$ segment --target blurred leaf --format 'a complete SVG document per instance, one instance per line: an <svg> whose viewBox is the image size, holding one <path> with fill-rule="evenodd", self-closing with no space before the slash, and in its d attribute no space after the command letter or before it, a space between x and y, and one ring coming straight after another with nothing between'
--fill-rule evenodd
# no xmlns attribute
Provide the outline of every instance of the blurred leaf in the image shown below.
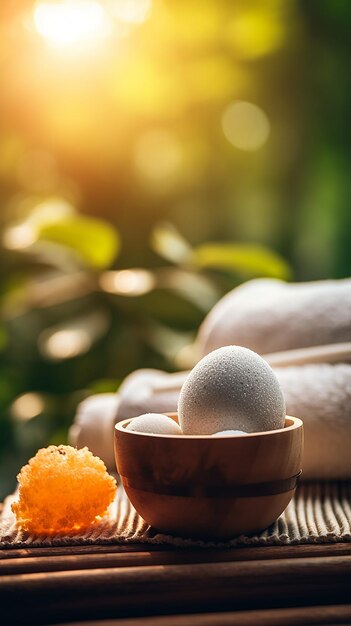
<svg viewBox="0 0 351 626"><path fill-rule="evenodd" d="M119 386L122 381L115 379L105 378L96 380L89 385L89 389L93 394L106 393L115 393Z"/></svg>
<svg viewBox="0 0 351 626"><path fill-rule="evenodd" d="M89 265L96 268L102 268L109 267L117 255L119 248L119 237L114 227L100 219L82 216L74 216L41 227L38 234L38 239L50 241L69 247L81 257Z"/></svg>
<svg viewBox="0 0 351 626"><path fill-rule="evenodd" d="M198 327L203 319L204 312L199 305L180 294L175 289L158 289L142 296L138 306L138 310L140 318L139 326L143 326L144 320L150 319L165 325L176 329L189 331Z"/></svg>
<svg viewBox="0 0 351 626"><path fill-rule="evenodd" d="M25 279L5 294L2 310L5 318L12 318L23 314L35 308L47 308L67 303L83 297L93 292L96 288L95 277L85 271L73 272L69 274L61 274L53 271L40 274L33 278L26 280ZM0 351L1 349L1 325L0 327Z"/></svg>
<svg viewBox="0 0 351 626"><path fill-rule="evenodd" d="M97 341L107 332L110 325L110 316L108 312L101 309L92 312L86 315L58 325L52 326L42 331L38 341L41 354L46 358L52 361L59 361L73 358L88 353L96 341Z"/></svg>
<svg viewBox="0 0 351 626"><path fill-rule="evenodd" d="M165 222L157 225L153 231L151 238L151 246L155 252L167 260L177 264L181 264L187 261L192 253L192 249L188 242L184 239L177 229L170 223Z"/></svg>
<svg viewBox="0 0 351 626"><path fill-rule="evenodd" d="M154 321L154 322L148 324L146 331L146 337L149 344L158 352L167 358L170 362L174 364L179 353L193 342L194 338L194 332L182 332L178 330L177 331Z"/></svg>
<svg viewBox="0 0 351 626"><path fill-rule="evenodd" d="M278 254L262 246L246 244L216 243L208 243L197 247L193 252L191 261L196 267L203 268L222 269L237 273L246 273L251 275L268 276L282 279L286 279L290 277L291 271L287 262Z"/></svg>
<svg viewBox="0 0 351 626"><path fill-rule="evenodd" d="M200 310L207 312L218 300L221 294L216 285L208 277L189 271L176 268L162 268L155 272L157 280L157 288L169 289L196 305Z"/></svg>

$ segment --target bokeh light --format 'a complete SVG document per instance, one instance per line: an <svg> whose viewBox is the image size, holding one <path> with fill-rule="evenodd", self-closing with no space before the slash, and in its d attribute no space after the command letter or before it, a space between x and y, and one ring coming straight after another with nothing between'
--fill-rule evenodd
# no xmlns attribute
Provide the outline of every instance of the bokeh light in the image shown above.
<svg viewBox="0 0 351 626"><path fill-rule="evenodd" d="M39 226L43 224L55 223L56 221L68 218L75 214L75 208L68 200L58 197L51 197L37 204L31 212L28 218L28 221L35 226Z"/></svg>
<svg viewBox="0 0 351 626"><path fill-rule="evenodd" d="M42 338L41 345L43 354L54 360L61 360L75 357L88 351L92 344L91 338L88 332L83 328L75 328L69 329L59 330Z"/></svg>
<svg viewBox="0 0 351 626"><path fill-rule="evenodd" d="M129 270L109 271L103 273L100 278L100 285L103 290L109 293L128 296L139 296L149 292L156 286L156 280L154 275L150 271L142 269L127 269Z"/></svg>
<svg viewBox="0 0 351 626"><path fill-rule="evenodd" d="M63 324L47 328L40 333L38 341L39 350L44 357L51 361L60 361L73 358L87 353L96 341L102 337L107 330L110 322L110 318L106 311L98 310Z"/></svg>
<svg viewBox="0 0 351 626"><path fill-rule="evenodd" d="M15 399L11 406L11 412L14 418L19 421L28 421L37 416L41 414L44 410L45 406L44 401L41 395L37 393L32 392L23 394Z"/></svg>
<svg viewBox="0 0 351 626"><path fill-rule="evenodd" d="M51 44L56 46L63 47L86 43L106 36L109 34L111 26L107 14L102 5L94 0L59 0L51 2L44 0L38 1L34 9L34 21L35 27L38 33Z"/></svg>
<svg viewBox="0 0 351 626"><path fill-rule="evenodd" d="M4 247L10 250L19 250L27 248L34 244L37 240L40 230L43 225L48 225L72 216L75 212L73 205L63 198L52 197L39 203L34 206L24 220L19 223L15 223L4 230L2 240Z"/></svg>
<svg viewBox="0 0 351 626"><path fill-rule="evenodd" d="M36 233L34 229L31 225L27 223L23 223L9 228L4 231L2 239L2 242L5 248L9 250L19 250L27 248L31 246L36 240Z"/></svg>
<svg viewBox="0 0 351 626"><path fill-rule="evenodd" d="M266 142L270 133L270 124L267 116L263 110L256 105L249 102L241 101L235 101L228 105L222 115L222 126L225 136L230 143L237 148L244 151L255 151L261 148Z"/></svg>

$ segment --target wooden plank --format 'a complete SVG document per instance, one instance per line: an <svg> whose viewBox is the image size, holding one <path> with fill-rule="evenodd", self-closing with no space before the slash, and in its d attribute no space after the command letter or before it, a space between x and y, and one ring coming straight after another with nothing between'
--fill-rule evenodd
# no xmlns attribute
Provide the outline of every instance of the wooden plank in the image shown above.
<svg viewBox="0 0 351 626"><path fill-rule="evenodd" d="M68 624L64 626L190 626L299 626L347 624L351 624L351 605L338 605L334 606L318 606L298 608L276 609L245 611L191 615L165 616L155 616L148 618L138 618L82 622Z"/></svg>
<svg viewBox="0 0 351 626"><path fill-rule="evenodd" d="M177 547L167 546L159 544L136 543L120 544L103 544L91 543L93 544L77 545L47 546L48 547L39 546L21 547L11 546L0 548L0 561L13 558L28 558L41 556L66 555L95 554L109 553L132 552L145 550L150 551L173 550L177 550Z"/></svg>
<svg viewBox="0 0 351 626"><path fill-rule="evenodd" d="M25 573L33 573L78 570L120 567L198 563L218 561L220 562L233 560L233 554L229 551L222 551L219 555L217 551L210 550L205 552L201 551L162 551L152 552L152 551L97 554L87 554L59 556L10 559L0 562L0 575L13 575Z"/></svg>
<svg viewBox="0 0 351 626"><path fill-rule="evenodd" d="M116 616L120 617L205 611L251 609L322 604L342 604L349 600L351 584L351 556L334 557L285 559L240 562L150 566L53 572L48 575L44 573L1 577L0 590L0 606L7 625L18 622L24 614L27 620L37 624L74 619L90 619Z"/></svg>
<svg viewBox="0 0 351 626"><path fill-rule="evenodd" d="M284 558L323 557L351 555L351 544L337 544L333 546L299 546L252 548L212 549L186 549L170 550L166 549L154 551L145 549L141 550L105 552L70 554L58 555L55 548L41 556L22 556L0 560L0 575L14 575L18 574L106 568L117 567L181 564L194 563L245 561L278 559Z"/></svg>
<svg viewBox="0 0 351 626"><path fill-rule="evenodd" d="M328 556L351 555L351 542L336 543L262 546L254 546L217 548L187 547L182 548L165 544L149 544L143 543L98 545L100 544L61 546L17 548L0 549L0 567L3 560L12 559L25 559L29 558L67 556L114 554L134 553L166 552L172 559L172 555L182 553L203 554L206 561L211 554L211 559L226 560L225 555L232 554L231 560L245 560L291 558L314 556Z"/></svg>

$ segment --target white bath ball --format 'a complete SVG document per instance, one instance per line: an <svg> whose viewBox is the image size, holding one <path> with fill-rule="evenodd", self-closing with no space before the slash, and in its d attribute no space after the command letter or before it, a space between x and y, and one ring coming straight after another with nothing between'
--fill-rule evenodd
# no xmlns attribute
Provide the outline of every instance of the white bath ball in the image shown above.
<svg viewBox="0 0 351 626"><path fill-rule="evenodd" d="M182 435L182 432L178 424L171 418L163 414L151 413L147 413L134 418L127 426L126 430L143 433L171 435Z"/></svg>
<svg viewBox="0 0 351 626"><path fill-rule="evenodd" d="M212 436L215 437L234 436L232 435L237 436L246 435L247 433L243 431L237 430L225 430L214 433Z"/></svg>
<svg viewBox="0 0 351 626"><path fill-rule="evenodd" d="M257 354L249 349L238 346L226 346L212 352L200 360L187 377L181 389L178 406L179 423L184 435L208 435L225 430L239 430L249 433L278 429L284 427L285 409L285 401L278 380L270 366Z"/></svg>

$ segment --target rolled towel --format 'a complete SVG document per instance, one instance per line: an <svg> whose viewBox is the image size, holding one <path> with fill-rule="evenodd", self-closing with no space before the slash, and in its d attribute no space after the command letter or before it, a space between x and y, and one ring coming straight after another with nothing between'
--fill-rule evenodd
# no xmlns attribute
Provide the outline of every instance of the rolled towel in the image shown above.
<svg viewBox="0 0 351 626"><path fill-rule="evenodd" d="M114 449L113 430L116 420L117 411L119 403L119 396L114 393L106 393L90 396L78 405L76 415L73 423L69 431L68 437L70 445L80 448L87 446L93 454L98 456L102 459L109 470L115 470Z"/></svg>
<svg viewBox="0 0 351 626"><path fill-rule="evenodd" d="M181 372L174 374L166 373L160 370L150 369L141 369L134 372L127 377L122 384L119 391L119 402L117 410L117 421L140 415L146 412L156 413L175 412L177 408L180 387L181 387L188 373L189 372ZM151 407L145 411L145 406Z"/></svg>
<svg viewBox="0 0 351 626"><path fill-rule="evenodd" d="M282 387L285 398L288 414L302 418L304 423L304 435L305 439L303 459L303 477L310 479L351 479L351 454L350 450L351 434L351 364L340 363L338 364L318 364L281 368L275 368L275 372Z"/></svg>
<svg viewBox="0 0 351 626"><path fill-rule="evenodd" d="M201 326L198 335L198 342L200 357L220 347L231 344L243 345L261 354L304 347L351 341L351 279L334 280L289 284L273 279L256 279L243 284L225 295L214 307L207 316Z"/></svg>

